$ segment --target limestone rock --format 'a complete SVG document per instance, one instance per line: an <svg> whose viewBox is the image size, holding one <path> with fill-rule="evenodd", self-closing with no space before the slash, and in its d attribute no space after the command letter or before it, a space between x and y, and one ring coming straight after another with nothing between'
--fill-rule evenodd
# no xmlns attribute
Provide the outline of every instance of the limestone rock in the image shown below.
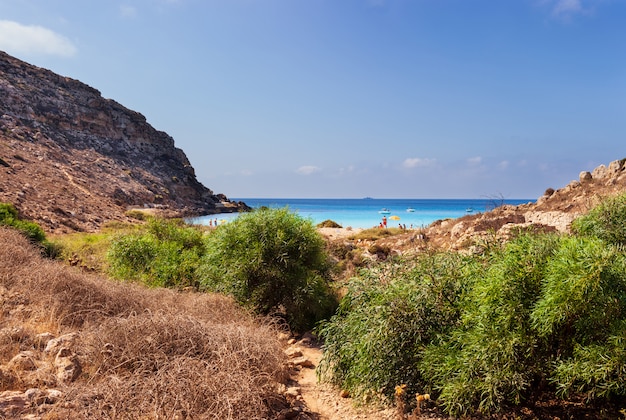
<svg viewBox="0 0 626 420"><path fill-rule="evenodd" d="M290 387L285 391L284 395L289 398L295 398L301 394L301 388L299 387Z"/></svg>
<svg viewBox="0 0 626 420"><path fill-rule="evenodd" d="M436 221L423 230L432 245L445 249L459 250L480 252L481 248L476 241L493 239L506 240L521 229L546 232L554 231L569 232L573 220L597 206L603 198L626 193L626 159L612 161L608 166L600 165L592 171L581 171L578 180L574 180L564 187L556 190L548 188L536 202L513 206L501 206L485 213L470 215L461 218Z"/></svg>
<svg viewBox="0 0 626 420"><path fill-rule="evenodd" d="M21 371L29 371L36 370L37 366L35 361L36 357L33 351L22 351L15 356L8 362L7 367L14 370Z"/></svg>
<svg viewBox="0 0 626 420"><path fill-rule="evenodd" d="M313 362L307 358L303 356L299 357L297 357L291 360L291 363L295 366L300 366L304 368L315 368L315 366Z"/></svg>
<svg viewBox="0 0 626 420"><path fill-rule="evenodd" d="M82 370L77 356L72 353L70 349L66 347L62 347L57 354L55 358L54 364L56 371L57 380L61 383L65 384L73 382L80 374Z"/></svg>
<svg viewBox="0 0 626 420"><path fill-rule="evenodd" d="M590 181L593 179L592 174L588 171L581 171L579 175L579 180L581 183L584 182Z"/></svg>
<svg viewBox="0 0 626 420"><path fill-rule="evenodd" d="M232 202L222 194L215 194L199 182L185 153L176 146L172 137L150 125L144 116L102 96L99 91L83 83L21 61L0 51L0 95L2 106L0 117L0 176L0 201L13 203L25 218L37 221L49 232L95 231L104 223L112 220L131 221L126 212L129 208L145 208L173 216L187 216L244 210L249 208L243 203Z"/></svg>
<svg viewBox="0 0 626 420"><path fill-rule="evenodd" d="M301 349L297 347L289 347L284 351L286 355L290 358L292 358L301 357L303 354Z"/></svg>
<svg viewBox="0 0 626 420"><path fill-rule="evenodd" d="M47 343L44 352L51 354L57 354L62 347L72 347L78 335L77 333L69 333L63 335L56 338L50 339Z"/></svg>
<svg viewBox="0 0 626 420"><path fill-rule="evenodd" d="M50 389L46 390L46 403L50 404L54 404L58 402L64 397L64 393L62 391L55 389Z"/></svg>
<svg viewBox="0 0 626 420"><path fill-rule="evenodd" d="M30 403L27 398L25 394L19 391L5 391L0 393L0 416L8 418L19 418L19 415L23 412L29 407Z"/></svg>

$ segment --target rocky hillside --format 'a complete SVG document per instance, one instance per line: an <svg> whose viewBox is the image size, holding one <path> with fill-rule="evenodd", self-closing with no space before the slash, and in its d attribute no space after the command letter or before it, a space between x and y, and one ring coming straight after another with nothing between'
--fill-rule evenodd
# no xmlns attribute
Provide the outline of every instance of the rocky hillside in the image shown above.
<svg viewBox="0 0 626 420"><path fill-rule="evenodd" d="M506 239L513 230L520 228L531 228L535 230L567 232L573 220L597 205L603 198L621 193L626 193L626 159L611 162L608 166L602 165L591 172L581 172L578 179L559 189L548 188L536 202L517 206L504 205L487 212L469 215L459 219L437 221L427 228L424 237L434 244L451 249L465 249L481 237L495 236Z"/></svg>
<svg viewBox="0 0 626 420"><path fill-rule="evenodd" d="M245 203L233 203L223 195L214 193L199 182L184 152L175 146L174 141L169 135L153 128L140 113L128 109L113 100L103 98L99 91L80 82L31 65L0 52L0 201L13 203L23 217L37 221L49 232L91 231L99 228L104 222L127 219L125 213L132 208L152 209L170 215L185 216L237 211L246 208Z"/></svg>

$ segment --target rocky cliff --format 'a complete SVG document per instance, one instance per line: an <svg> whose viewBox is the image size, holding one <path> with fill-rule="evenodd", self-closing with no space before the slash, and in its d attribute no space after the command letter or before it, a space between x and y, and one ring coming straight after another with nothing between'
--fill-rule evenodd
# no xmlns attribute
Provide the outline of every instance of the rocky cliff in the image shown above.
<svg viewBox="0 0 626 420"><path fill-rule="evenodd" d="M196 178L194 170L183 151L175 147L174 140L166 133L153 128L140 113L128 109L113 100L103 98L99 91L80 82L31 65L0 52L0 202L12 202L24 217L39 222L47 231L58 232L97 230L106 221L127 220L126 211L132 208L152 209L170 215L185 216L237 211L246 209L245 203L235 203L203 186Z"/></svg>
<svg viewBox="0 0 626 420"><path fill-rule="evenodd" d="M611 162L608 166L602 165L590 172L584 171L579 174L579 179L571 181L567 186L556 190L549 188L536 202L517 206L496 206L493 210L453 220L444 220L436 222L426 229L426 234L433 243L451 249L463 249L477 242L480 237L508 238L512 232L520 228L547 231L568 232L572 221L600 203L602 199L613 195L626 193L626 158Z"/></svg>

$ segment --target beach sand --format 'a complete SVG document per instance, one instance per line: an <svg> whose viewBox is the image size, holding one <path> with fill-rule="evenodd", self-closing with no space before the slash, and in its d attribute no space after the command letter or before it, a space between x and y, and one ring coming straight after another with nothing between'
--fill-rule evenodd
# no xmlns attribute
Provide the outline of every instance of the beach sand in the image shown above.
<svg viewBox="0 0 626 420"><path fill-rule="evenodd" d="M330 239L345 239L349 237L357 234L365 229L358 228L354 228L350 229L346 228L318 228L318 231L324 236Z"/></svg>

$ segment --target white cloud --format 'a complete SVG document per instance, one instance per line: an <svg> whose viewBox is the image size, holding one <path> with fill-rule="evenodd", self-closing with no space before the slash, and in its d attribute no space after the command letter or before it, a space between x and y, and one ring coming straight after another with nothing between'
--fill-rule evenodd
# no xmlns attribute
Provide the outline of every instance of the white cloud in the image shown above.
<svg viewBox="0 0 626 420"><path fill-rule="evenodd" d="M406 158L402 164L403 167L408 168L425 167L432 166L436 161L435 159L421 158Z"/></svg>
<svg viewBox="0 0 626 420"><path fill-rule="evenodd" d="M548 5L552 10L552 15L557 18L566 19L566 20L570 18L574 15L581 14L587 14L591 11L583 5L583 0L543 0L542 3Z"/></svg>
<svg viewBox="0 0 626 420"><path fill-rule="evenodd" d="M305 165L307 166L301 166L295 171L299 174L304 175L310 175L316 172L320 171L320 168L316 166L310 165Z"/></svg>
<svg viewBox="0 0 626 420"><path fill-rule="evenodd" d="M505 160L503 160L498 164L498 168L502 170L506 170L509 167L510 163L509 161Z"/></svg>
<svg viewBox="0 0 626 420"><path fill-rule="evenodd" d="M582 12L583 8L582 5L581 0L558 0L555 5L553 9L553 13L558 16L565 15L569 15L569 14Z"/></svg>
<svg viewBox="0 0 626 420"><path fill-rule="evenodd" d="M43 54L70 57L76 54L77 48L67 38L41 26L29 25L23 25L16 22L4 20L0 20L0 49L12 54Z"/></svg>
<svg viewBox="0 0 626 420"><path fill-rule="evenodd" d="M467 163L471 165L478 165L482 163L482 157L476 156L478 157L472 157L467 159Z"/></svg>

